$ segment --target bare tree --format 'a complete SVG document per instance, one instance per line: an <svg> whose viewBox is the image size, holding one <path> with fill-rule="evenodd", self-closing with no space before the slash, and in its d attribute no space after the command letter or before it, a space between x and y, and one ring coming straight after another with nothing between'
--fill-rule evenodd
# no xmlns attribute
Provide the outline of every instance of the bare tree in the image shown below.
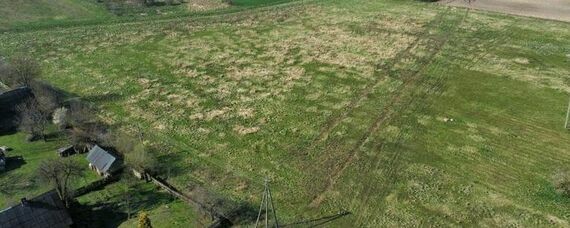
<svg viewBox="0 0 570 228"><path fill-rule="evenodd" d="M52 116L52 121L58 128L62 130L68 127L68 109L64 107L56 108Z"/></svg>
<svg viewBox="0 0 570 228"><path fill-rule="evenodd" d="M12 87L19 86L26 86L30 87L35 80L40 76L41 72L39 64L33 58L24 56L17 56L10 60L10 67L8 67L7 75L8 83L10 83Z"/></svg>
<svg viewBox="0 0 570 228"><path fill-rule="evenodd" d="M83 175L84 168L77 163L71 159L63 159L59 158L57 159L53 159L47 160L42 162L38 170L38 174L40 179L53 186L61 200L65 202L66 207L69 207L71 201L73 197L73 189L70 187L74 179L79 177Z"/></svg>
<svg viewBox="0 0 570 228"><path fill-rule="evenodd" d="M19 114L19 126L20 130L30 134L30 142L39 138L45 139L45 131L47 127L48 121L48 116L40 110L39 105L36 101L32 99L28 99L27 101L17 106L16 109Z"/></svg>
<svg viewBox="0 0 570 228"><path fill-rule="evenodd" d="M84 127L89 124L94 122L95 118L91 109L85 104L78 100L74 100L70 102L69 107L68 123L72 125L74 127Z"/></svg>
<svg viewBox="0 0 570 228"><path fill-rule="evenodd" d="M130 219L132 214L133 200L134 200L133 189L136 184L136 179L131 175L123 175L121 178L120 187L121 185L120 191L122 200L123 200L125 208L127 213L128 219Z"/></svg>
<svg viewBox="0 0 570 228"><path fill-rule="evenodd" d="M12 69L10 65L4 60L0 58L0 84L1 82L4 86L8 86L11 82Z"/></svg>
<svg viewBox="0 0 570 228"><path fill-rule="evenodd" d="M79 128L72 128L69 133L70 133L70 140L76 152L80 152L81 153L86 152L90 148L89 147L94 141L89 133Z"/></svg>
<svg viewBox="0 0 570 228"><path fill-rule="evenodd" d="M127 151L123 152L125 155L125 160L128 165L135 169L139 171L146 172L155 172L158 166L158 162L152 153L142 144L136 144L131 151Z"/></svg>
<svg viewBox="0 0 570 228"><path fill-rule="evenodd" d="M41 111L48 115L52 113L55 109L59 107L61 102L59 94L50 86L41 82L36 81L31 83L31 87L32 91Z"/></svg>

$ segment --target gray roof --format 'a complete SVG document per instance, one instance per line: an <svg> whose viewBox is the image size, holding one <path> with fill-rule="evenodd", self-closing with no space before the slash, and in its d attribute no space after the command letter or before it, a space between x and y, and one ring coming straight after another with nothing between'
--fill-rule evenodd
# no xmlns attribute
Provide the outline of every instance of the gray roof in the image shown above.
<svg viewBox="0 0 570 228"><path fill-rule="evenodd" d="M69 150L72 150L73 149L73 145L67 145L69 146L62 147L57 150L59 154L60 153L63 153Z"/></svg>
<svg viewBox="0 0 570 228"><path fill-rule="evenodd" d="M115 171L118 167L118 159L113 155L107 151L96 145L89 151L89 153L87 156L87 160L93 165L100 171L106 173Z"/></svg>
<svg viewBox="0 0 570 228"><path fill-rule="evenodd" d="M71 218L65 208L63 203L59 198L55 191L50 191L28 201L25 205L19 204L0 211L0 228L10 228L14 227L23 228L58 228L69 227L73 223Z"/></svg>

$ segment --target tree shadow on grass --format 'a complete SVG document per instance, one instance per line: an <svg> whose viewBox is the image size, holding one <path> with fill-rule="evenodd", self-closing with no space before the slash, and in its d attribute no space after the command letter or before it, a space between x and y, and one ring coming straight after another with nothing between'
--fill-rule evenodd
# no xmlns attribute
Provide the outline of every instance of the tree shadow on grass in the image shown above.
<svg viewBox="0 0 570 228"><path fill-rule="evenodd" d="M136 191L131 204L131 208L132 212L139 212L145 210L150 210L158 207L161 205L167 204L172 202L177 199L167 193L158 190L153 188L153 189L144 190L140 190Z"/></svg>
<svg viewBox="0 0 570 228"><path fill-rule="evenodd" d="M91 95L90 95L82 97L82 101L83 100L94 103L101 103L114 102L119 101L124 98L123 95L122 95L118 93L107 93L109 94Z"/></svg>
<svg viewBox="0 0 570 228"><path fill-rule="evenodd" d="M0 136L11 135L16 133L17 131L17 125L16 123L17 121L15 113L0 113Z"/></svg>
<svg viewBox="0 0 570 228"><path fill-rule="evenodd" d="M53 131L55 132L50 132L44 135L44 141L48 142L55 141L63 141L67 140L65 132L61 131Z"/></svg>
<svg viewBox="0 0 570 228"><path fill-rule="evenodd" d="M126 221L128 217L127 214L119 209L118 206L112 203L99 203L92 205L82 205L78 204L73 206L69 211L71 215L74 222L74 227L96 228L103 227L117 227L125 221Z"/></svg>
<svg viewBox="0 0 570 228"><path fill-rule="evenodd" d="M339 213L312 219L304 220L286 224L282 224L281 227L319 227L324 226L324 225L346 216L351 215L351 212L343 210L344 211L337 212Z"/></svg>
<svg viewBox="0 0 570 228"><path fill-rule="evenodd" d="M6 173L8 172L19 168L26 164L26 162L22 156L13 156L11 157L7 157L6 160L6 168L4 172Z"/></svg>
<svg viewBox="0 0 570 228"><path fill-rule="evenodd" d="M106 187L100 190L92 191L87 194L93 194L101 191L106 197L95 202L84 204L83 205L77 204L70 210L72 214L75 223L75 227L117 227L129 219L129 212L133 218L142 211L149 211L175 200L172 196L164 192L159 192L154 186L150 187L143 186L152 184L141 182L133 185L128 191L122 191ZM125 183L119 182L113 184L123 184Z"/></svg>
<svg viewBox="0 0 570 228"><path fill-rule="evenodd" d="M184 160L184 158L183 153L179 152L180 153L176 153L160 154L157 158L161 165L159 167L159 173L158 171L159 177L160 177L167 181L168 181L169 178L174 177L181 175L186 174L190 171L189 170L184 168L180 165L172 165Z"/></svg>

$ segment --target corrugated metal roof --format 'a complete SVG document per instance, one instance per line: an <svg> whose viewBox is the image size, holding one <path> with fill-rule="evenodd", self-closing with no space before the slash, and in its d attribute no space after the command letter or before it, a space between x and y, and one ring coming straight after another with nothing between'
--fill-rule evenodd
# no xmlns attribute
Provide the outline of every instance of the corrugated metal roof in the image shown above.
<svg viewBox="0 0 570 228"><path fill-rule="evenodd" d="M110 172L113 165L117 159L116 157L112 155L108 152L100 147L96 145L95 145L90 151L88 155L87 156L87 160L99 170L99 171L104 172Z"/></svg>
<svg viewBox="0 0 570 228"><path fill-rule="evenodd" d="M19 227L26 228L60 228L69 227L73 223L71 218L65 208L63 203L59 198L55 191L50 191L30 200L24 205L20 204L6 209L0 212L0 228L6 228Z"/></svg>

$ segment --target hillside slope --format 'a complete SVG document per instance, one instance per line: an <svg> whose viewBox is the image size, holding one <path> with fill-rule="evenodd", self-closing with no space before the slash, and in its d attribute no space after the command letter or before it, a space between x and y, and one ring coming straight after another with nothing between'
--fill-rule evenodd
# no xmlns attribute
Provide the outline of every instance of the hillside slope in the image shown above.
<svg viewBox="0 0 570 228"><path fill-rule="evenodd" d="M258 205L264 176L271 177L274 198L282 224L326 216L348 209L352 214L330 223L332 227L512 226L567 226L570 218L570 199L557 194L550 181L552 174L570 164L570 133L562 128L570 89L570 24L475 11L413 1L367 0L308 2L236 13L228 15L154 22L105 25L20 33L16 32L0 34L0 51L9 55L24 50L43 60L46 80L99 106L100 117L109 124L134 133L145 128L145 143L161 147L160 158L168 171L168 180L180 189L191 192L191 183L198 183L234 199Z"/></svg>
<svg viewBox="0 0 570 228"><path fill-rule="evenodd" d="M62 21L72 19L87 19L106 16L110 15L101 5L91 0L0 0L0 29L6 29L14 25L42 21Z"/></svg>

